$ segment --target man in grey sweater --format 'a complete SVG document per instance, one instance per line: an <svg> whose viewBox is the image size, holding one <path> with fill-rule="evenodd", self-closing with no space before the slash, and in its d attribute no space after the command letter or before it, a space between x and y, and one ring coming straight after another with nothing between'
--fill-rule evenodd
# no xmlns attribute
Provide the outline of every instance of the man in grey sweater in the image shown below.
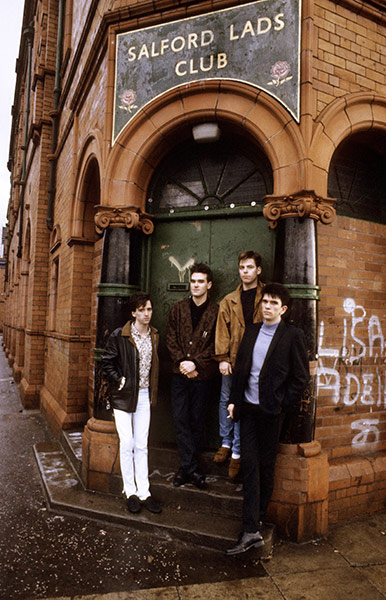
<svg viewBox="0 0 386 600"><path fill-rule="evenodd" d="M265 286L262 291L262 309L263 323L253 324L246 330L237 355L228 410L230 417L236 421L240 420L241 462L243 478L243 529L236 545L227 551L227 555L233 555L264 544L260 529L272 494L274 482L274 470L280 431L281 414L300 398L309 380L309 366L302 331L283 319L284 315L288 315L291 302L291 298L287 289L281 284L272 283Z"/></svg>

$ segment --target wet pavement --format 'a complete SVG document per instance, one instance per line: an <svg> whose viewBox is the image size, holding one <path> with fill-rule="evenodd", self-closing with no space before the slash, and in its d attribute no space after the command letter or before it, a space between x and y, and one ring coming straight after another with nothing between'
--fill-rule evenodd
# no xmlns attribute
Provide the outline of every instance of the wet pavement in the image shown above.
<svg viewBox="0 0 386 600"><path fill-rule="evenodd" d="M265 576L264 568L250 556L243 557L241 561L228 563L222 553L172 539L166 535L159 537L124 526L71 515L56 514L48 510L33 449L36 443L55 441L42 416L36 411L24 411L19 399L18 386L14 383L4 353L0 350L0 438L2 442L0 473L2 484L0 503L0 600L52 597L139 590L139 589L236 579L240 577Z"/></svg>
<svg viewBox="0 0 386 600"><path fill-rule="evenodd" d="M37 599L86 600L190 600L194 599L217 600L229 599L298 600L386 600L386 512L332 528L327 538L302 545L280 542L276 545L272 560L261 562L254 557L253 552L237 557L227 557L221 552L178 540L167 534L157 535L122 524L115 524L72 514L58 514L48 509L33 449L35 444L55 441L39 411L23 411L18 392L4 354L0 349L0 437L2 444L0 471L2 486L0 501L0 600Z"/></svg>

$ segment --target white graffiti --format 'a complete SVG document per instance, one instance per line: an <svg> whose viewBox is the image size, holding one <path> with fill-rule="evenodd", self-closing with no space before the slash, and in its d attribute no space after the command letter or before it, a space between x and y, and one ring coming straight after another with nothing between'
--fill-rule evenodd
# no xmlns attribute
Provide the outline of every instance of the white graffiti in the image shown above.
<svg viewBox="0 0 386 600"><path fill-rule="evenodd" d="M355 430L359 430L359 433L353 438L352 443L354 445L365 445L371 441L378 442L379 438L379 432L376 426L379 424L379 419L364 419L351 422L351 429ZM368 438L370 434L373 434L374 440L369 440Z"/></svg>
<svg viewBox="0 0 386 600"><path fill-rule="evenodd" d="M369 412L386 408L385 339L378 316L372 314L368 319L365 308L357 304L353 298L346 298L343 303L344 312L350 317L343 317L343 327L342 342L339 348L325 347L325 325L323 320L320 324L319 336L318 390L324 389L330 391L335 405L342 404L346 406L360 405L368 407ZM352 443L360 447L370 442L377 442L379 438L379 432L377 427L380 419L360 419L351 423L351 428L360 432L353 437Z"/></svg>
<svg viewBox="0 0 386 600"><path fill-rule="evenodd" d="M169 256L169 260L173 266L177 268L179 275L179 281L180 283L184 282L185 274L188 269L194 265L194 258L190 258L185 264L185 265L181 266L179 262L175 257L171 256Z"/></svg>

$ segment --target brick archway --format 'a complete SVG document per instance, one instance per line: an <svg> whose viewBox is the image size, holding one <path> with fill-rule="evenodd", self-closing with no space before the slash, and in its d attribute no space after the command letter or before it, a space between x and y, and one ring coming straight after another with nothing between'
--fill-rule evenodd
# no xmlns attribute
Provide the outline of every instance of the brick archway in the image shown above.
<svg viewBox="0 0 386 600"><path fill-rule="evenodd" d="M360 131L375 129L386 131L386 102L385 98L372 93L356 93L336 100L321 113L317 121L310 149L310 156L312 163L312 179L316 193L327 197L328 173L332 157L339 144L348 136Z"/></svg>
<svg viewBox="0 0 386 600"><path fill-rule="evenodd" d="M80 153L80 158L77 167L77 175L74 190L74 201L72 209L72 216L71 220L72 226L71 236L74 238L81 238L85 237L85 229L84 224L85 216L85 179L90 171L90 166L94 165L94 168L97 169L100 177L101 173L101 153L102 141L100 138L100 132L92 132L87 138ZM99 203L99 196L93 203L94 206ZM92 220L92 229L94 229L93 218Z"/></svg>
<svg viewBox="0 0 386 600"><path fill-rule="evenodd" d="M77 174L73 190L74 198L71 213L70 236L62 238L58 222L55 226L51 239L50 258L51 277L50 281L49 334L46 342L48 350L55 356L59 346L65 354L66 361L62 368L60 387L58 385L55 369L47 372L40 393L40 406L51 426L55 431L74 428L87 421L89 414L90 381L92 377L94 365L90 358L92 334L95 326L93 321L96 299L93 289L94 278L98 276L96 269L98 254L101 250L102 243L95 231L94 221L95 205L99 204L100 190L101 137L99 132L92 132L87 138L79 155ZM62 289L66 289L66 315L68 327L64 334L61 328L60 313L57 309L57 301ZM65 287L61 287L64 278L60 279L60 272L66 273Z"/></svg>
<svg viewBox="0 0 386 600"><path fill-rule="evenodd" d="M168 91L145 107L128 125L117 140L110 154L106 167L102 192L103 204L112 206L125 205L136 206L144 210L148 185L154 170L163 156L174 147L176 141L191 136L191 129L194 124L207 121L215 121L227 124L260 144L271 163L274 179L274 193L279 195L295 192L304 187L305 175L304 159L305 155L304 142L297 125L287 111L275 100L265 93L242 83L227 81L207 81Z"/></svg>

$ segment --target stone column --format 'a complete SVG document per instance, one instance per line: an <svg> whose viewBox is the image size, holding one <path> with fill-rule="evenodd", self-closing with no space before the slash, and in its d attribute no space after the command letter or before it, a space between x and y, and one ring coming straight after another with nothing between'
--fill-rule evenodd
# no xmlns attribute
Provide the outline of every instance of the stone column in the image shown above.
<svg viewBox="0 0 386 600"><path fill-rule="evenodd" d="M131 266L133 262L131 255L133 247L131 240L134 230L140 230L147 235L153 231L153 224L148 215L135 207L100 207L95 217L96 230L104 235L101 274L101 281L98 287L98 303L96 345L94 352L94 398L93 415L86 424L82 445L82 479L88 489L106 492L117 492L119 485L118 439L111 413L107 408L108 398L108 387L101 373L100 358L108 337L112 331L126 322L129 317L127 308L129 296L140 288L133 281Z"/></svg>
<svg viewBox="0 0 386 600"><path fill-rule="evenodd" d="M118 327L123 325L128 319L127 305L130 294L138 290L138 286L130 285L130 256L131 252L130 243L131 232L129 229L116 227L106 229L104 235L101 276L101 281L98 287L98 301L96 347L94 351L95 366L94 371L95 376L94 389L94 418L111 421L111 411L106 410L106 404L108 400L106 386L101 375L100 366L101 353L111 332Z"/></svg>
<svg viewBox="0 0 386 600"><path fill-rule="evenodd" d="M316 402L317 322L319 291L317 272L317 245L316 222L331 223L335 217L334 200L319 198L313 191L302 191L294 195L282 197L267 196L263 214L273 228L277 228L274 280L286 284L293 299L293 306L291 318L303 331L310 364L310 381L302 397L287 415L283 426L282 443L279 449L274 490L270 510L282 533L298 541L303 541L314 535L323 535L327 530L328 461L318 442L314 441Z"/></svg>
<svg viewBox="0 0 386 600"><path fill-rule="evenodd" d="M284 433L286 441L293 443L303 443L310 442L314 439L315 419L315 366L317 347L317 303L319 299L319 287L317 283L316 228L315 220L307 219L287 219L279 221L277 229L277 243L275 256L274 279L286 285L290 292L293 299L291 318L303 331L310 364L311 380L295 412L290 415Z"/></svg>

